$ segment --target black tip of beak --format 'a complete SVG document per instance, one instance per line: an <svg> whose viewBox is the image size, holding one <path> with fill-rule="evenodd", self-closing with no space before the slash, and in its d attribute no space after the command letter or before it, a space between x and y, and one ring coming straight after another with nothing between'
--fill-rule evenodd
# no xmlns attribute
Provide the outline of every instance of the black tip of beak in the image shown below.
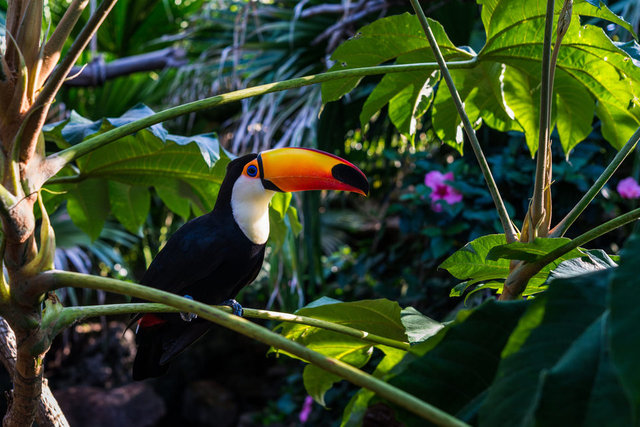
<svg viewBox="0 0 640 427"><path fill-rule="evenodd" d="M369 195L369 184L365 176L359 170L349 166L345 164L338 164L333 167L331 171L332 175L335 179L348 185L356 188L362 191L365 195Z"/></svg>

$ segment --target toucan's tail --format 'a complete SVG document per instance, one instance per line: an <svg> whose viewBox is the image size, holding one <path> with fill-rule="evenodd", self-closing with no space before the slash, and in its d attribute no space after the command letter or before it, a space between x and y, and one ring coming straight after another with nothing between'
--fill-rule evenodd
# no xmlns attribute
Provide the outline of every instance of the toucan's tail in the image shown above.
<svg viewBox="0 0 640 427"><path fill-rule="evenodd" d="M147 378L160 376L168 370L170 361L181 352L205 333L210 328L210 324L199 319L189 322L185 322L176 314L164 315L146 314L139 319L136 334L137 353L134 362L132 375L134 380L142 380Z"/></svg>

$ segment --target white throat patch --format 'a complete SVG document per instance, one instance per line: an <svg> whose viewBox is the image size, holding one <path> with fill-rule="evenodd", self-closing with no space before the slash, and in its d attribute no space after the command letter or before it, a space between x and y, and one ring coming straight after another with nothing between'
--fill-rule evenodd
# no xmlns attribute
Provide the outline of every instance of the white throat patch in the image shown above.
<svg viewBox="0 0 640 427"><path fill-rule="evenodd" d="M232 190L231 205L233 216L238 225L247 238L256 244L263 244L267 241L269 234L269 203L276 192L264 189L260 179L250 178L242 174L235 182Z"/></svg>

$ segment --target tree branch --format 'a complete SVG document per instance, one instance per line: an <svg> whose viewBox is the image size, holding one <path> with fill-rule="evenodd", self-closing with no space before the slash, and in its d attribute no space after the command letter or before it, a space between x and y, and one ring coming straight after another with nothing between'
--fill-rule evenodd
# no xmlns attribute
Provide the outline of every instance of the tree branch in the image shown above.
<svg viewBox="0 0 640 427"><path fill-rule="evenodd" d="M53 396L45 378L42 385L42 392L37 407L36 420L39 426L46 427L68 427L69 425L64 415L57 402ZM0 360L11 377L15 376L15 371L17 354L16 337L9 325L4 318L0 318Z"/></svg>
<svg viewBox="0 0 640 427"><path fill-rule="evenodd" d="M30 110L35 112L29 120L20 149L20 160L27 164L34 154L37 142L37 137L44 124L49 108L68 74L80 55L109 13L118 0L104 0L93 14L69 49L63 61L55 69L41 90Z"/></svg>
<svg viewBox="0 0 640 427"><path fill-rule="evenodd" d="M40 290L52 290L62 287L75 287L97 289L127 295L173 306L183 312L194 313L203 318L276 348L282 349L345 379L361 387L367 388L382 397L414 413L439 425L448 426L466 426L465 423L417 398L381 380L363 372L339 360L320 354L252 322L211 306L156 289L112 279L69 272L57 271L48 271L34 277L34 285Z"/></svg>
<svg viewBox="0 0 640 427"><path fill-rule="evenodd" d="M164 69L170 67L179 67L187 62L185 58L186 53L183 49L171 47L148 53L121 58L107 63L100 57L96 58L85 67L74 66L69 74L75 77L65 80L64 85L74 87L83 86L81 87L98 86L103 85L106 80L129 74L136 72L158 70Z"/></svg>
<svg viewBox="0 0 640 427"><path fill-rule="evenodd" d="M89 2L89 0L73 0L62 17L52 35L46 43L44 48L43 61L37 87L41 86L49 75L59 60L62 50L66 41L69 37L75 25Z"/></svg>
<svg viewBox="0 0 640 427"><path fill-rule="evenodd" d="M301 324L332 331L370 342L400 349L407 352L411 347L409 343L395 340L332 322L309 317L286 313L254 309L243 307L243 317L287 322ZM107 315L159 312L177 313L181 310L162 304L148 303L133 303L129 304L118 304L72 307L66 307L62 309L55 327L54 335L60 330L65 329L76 321L83 318ZM232 309L226 306L214 306L231 314Z"/></svg>

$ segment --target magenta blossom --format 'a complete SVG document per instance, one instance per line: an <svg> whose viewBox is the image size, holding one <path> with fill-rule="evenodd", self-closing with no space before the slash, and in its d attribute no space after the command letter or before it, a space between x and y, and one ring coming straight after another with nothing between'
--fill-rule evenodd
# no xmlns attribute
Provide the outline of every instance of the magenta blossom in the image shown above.
<svg viewBox="0 0 640 427"><path fill-rule="evenodd" d="M454 174L451 172L444 174L436 170L429 172L425 175L425 185L433 190L430 195L432 203L432 209L437 212L442 211L442 205L435 202L443 199L447 204L451 205L462 201L462 194L451 186L445 183L445 181L454 181Z"/></svg>
<svg viewBox="0 0 640 427"><path fill-rule="evenodd" d="M617 186L617 190L621 197L627 199L635 199L640 198L640 186L633 177L629 177L620 181Z"/></svg>
<svg viewBox="0 0 640 427"><path fill-rule="evenodd" d="M308 395L305 399L301 410L299 414L299 420L302 424L306 423L312 411L313 398L312 397Z"/></svg>

